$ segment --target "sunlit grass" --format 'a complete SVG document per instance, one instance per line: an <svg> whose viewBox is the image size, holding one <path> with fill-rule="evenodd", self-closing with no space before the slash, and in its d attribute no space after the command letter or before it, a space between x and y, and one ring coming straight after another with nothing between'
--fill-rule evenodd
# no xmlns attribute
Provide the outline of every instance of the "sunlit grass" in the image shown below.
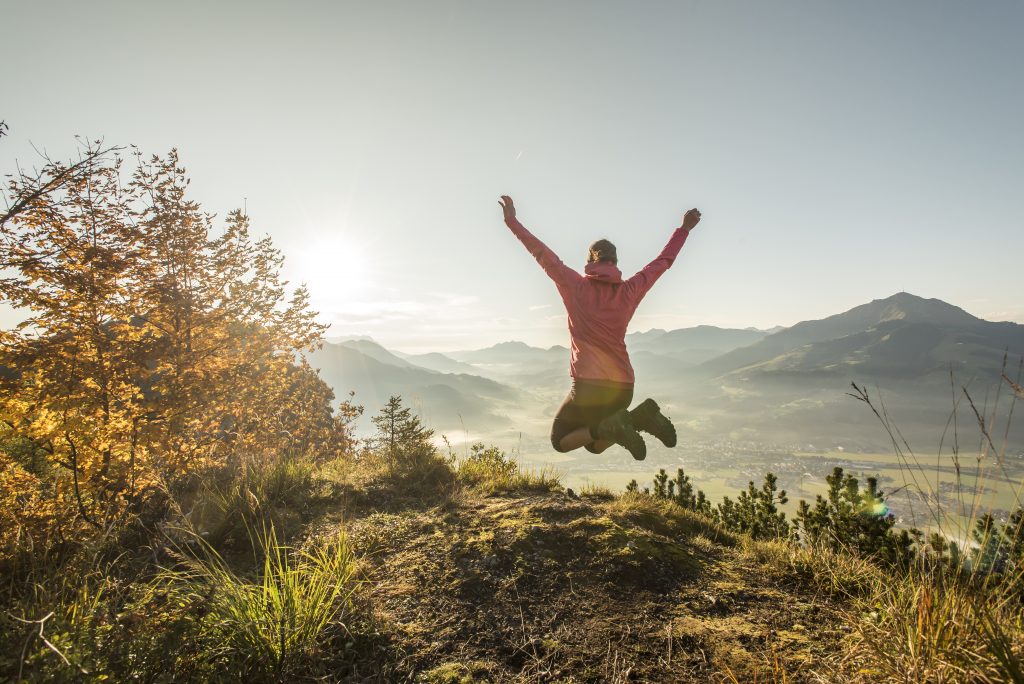
<svg viewBox="0 0 1024 684"><path fill-rule="evenodd" d="M254 579L236 573L212 547L203 544L199 556L184 558L180 568L164 570L156 579L156 584L167 591L172 601L201 608L192 614L208 643L207 658L234 662L243 670L283 674L292 660L315 654L322 646L330 629L345 629L345 622L352 612L353 596L359 584L356 574L356 561L344 534L306 550L294 549L279 542L272 525L255 536L263 558L262 568Z"/></svg>
<svg viewBox="0 0 1024 684"><path fill-rule="evenodd" d="M472 446L468 456L456 462L456 470L459 480L481 494L488 495L517 492L552 492L561 490L560 474L551 467L545 467L537 469L522 468L517 461L509 457L497 447L485 447L481 442Z"/></svg>

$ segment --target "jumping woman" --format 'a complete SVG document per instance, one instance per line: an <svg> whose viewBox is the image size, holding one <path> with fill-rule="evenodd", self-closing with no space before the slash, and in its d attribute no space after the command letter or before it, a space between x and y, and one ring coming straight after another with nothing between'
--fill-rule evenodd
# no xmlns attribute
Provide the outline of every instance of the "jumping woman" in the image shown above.
<svg viewBox="0 0 1024 684"><path fill-rule="evenodd" d="M671 266L691 231L701 220L698 209L689 210L659 256L635 275L624 281L617 265L616 247L603 238L591 244L583 276L566 266L559 257L520 223L511 196L502 196L500 202L506 224L554 282L567 310L571 347L570 372L572 384L568 395L557 412L552 425L551 442L557 452L567 452L582 447L593 453L601 453L614 444L624 446L637 461L646 458L646 445L638 430L652 434L670 448L676 445L675 428L653 399L646 399L631 411L627 410L633 398L634 374L624 340L627 326L641 300L661 275Z"/></svg>

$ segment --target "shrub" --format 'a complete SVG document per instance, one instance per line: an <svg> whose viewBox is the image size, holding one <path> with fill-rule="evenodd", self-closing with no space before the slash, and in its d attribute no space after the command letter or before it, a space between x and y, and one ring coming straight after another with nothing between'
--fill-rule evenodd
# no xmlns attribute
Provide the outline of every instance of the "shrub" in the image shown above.
<svg viewBox="0 0 1024 684"><path fill-rule="evenodd" d="M558 474L547 468L539 470L522 469L517 462L495 446L486 447L483 443L476 443L471 446L469 455L458 464L458 477L462 481L487 495L515 491L558 491L561 487Z"/></svg>
<svg viewBox="0 0 1024 684"><path fill-rule="evenodd" d="M434 432L425 426L409 407L403 407L401 396L392 396L378 414L371 419L377 430L366 442L359 455L359 462L355 470L366 480L363 484L368 488L384 489L383 494L406 501L435 502L454 494L455 474L449 461L441 455L433 442Z"/></svg>
<svg viewBox="0 0 1024 684"><path fill-rule="evenodd" d="M685 474L683 468L678 468L676 477L670 481L665 470L661 468L654 479L654 496L658 498L665 498L673 501L685 509L712 516L711 505L702 490L695 491L688 475ZM638 486L634 479L627 487L627 492L638 492Z"/></svg>
<svg viewBox="0 0 1024 684"><path fill-rule="evenodd" d="M775 539L788 537L790 528L785 513L779 510L779 506L785 504L788 500L785 490L779 491L777 487L777 478L773 473L766 473L761 489L756 488L753 481L749 482L747 491L741 491L735 503L726 495L713 513L713 517L731 531L747 533L754 539Z"/></svg>
<svg viewBox="0 0 1024 684"><path fill-rule="evenodd" d="M877 478L867 477L865 488L861 488L857 479L843 472L843 468L837 467L826 478L829 488L825 496L817 495L814 508L801 499L795 523L798 538L813 546L825 546L833 550L844 549L866 557L872 557L889 565L906 565L913 556L913 544L921 539L918 530L894 531L895 517L890 513L884 499L884 494L877 486Z"/></svg>
<svg viewBox="0 0 1024 684"><path fill-rule="evenodd" d="M242 460L236 469L226 470L217 478L201 483L195 500L185 521L191 529L199 531L214 548L235 533L250 529L256 529L270 523L281 524L279 511L300 508L310 497L316 481L316 469L310 457L269 454L254 454Z"/></svg>

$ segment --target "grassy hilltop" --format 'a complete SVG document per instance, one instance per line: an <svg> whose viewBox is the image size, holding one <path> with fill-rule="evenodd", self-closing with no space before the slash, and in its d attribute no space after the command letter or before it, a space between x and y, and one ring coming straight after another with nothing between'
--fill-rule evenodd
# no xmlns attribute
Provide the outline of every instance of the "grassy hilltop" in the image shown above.
<svg viewBox="0 0 1024 684"><path fill-rule="evenodd" d="M140 677L145 680L230 679L243 673L248 681L339 680L456 682L471 681L706 681L713 673L739 678L788 676L794 682L837 667L848 627L839 601L817 587L778 544L756 543L672 502L641 493L614 496L603 490L569 494L549 475L519 472L510 461L478 456L454 468L436 454L396 468L366 454L366 463L334 463L315 469L302 462L257 465L240 488L217 497L201 493L191 504L193 520L179 519L161 546L114 559L101 545L77 561L90 564L80 584L70 577L55 591L56 575L43 584L38 608L58 608L44 631L54 647L30 636L23 677ZM37 628L6 622L4 634L9 655ZM322 582L348 583L338 595L317 594L303 606L303 588ZM339 612L313 630L294 623L318 621L332 606ZM21 664L8 655L5 671L14 679ZM10 608L32 615L28 597ZM281 564L274 544L290 545ZM303 566L301 554L326 555ZM292 642L292 634L310 629L309 637ZM275 599L266 582L286 595Z"/></svg>
<svg viewBox="0 0 1024 684"><path fill-rule="evenodd" d="M788 672L792 681L803 681L812 669L831 670L841 651L844 621L836 603L802 583L799 573L695 515L639 494L621 498L522 492L487 498L469 496L433 510L373 515L355 524L356 540L368 534L376 547L369 564L374 579L370 591L377 614L392 634L394 671L430 682L506 681L708 681L713 675L737 677L741 681Z"/></svg>

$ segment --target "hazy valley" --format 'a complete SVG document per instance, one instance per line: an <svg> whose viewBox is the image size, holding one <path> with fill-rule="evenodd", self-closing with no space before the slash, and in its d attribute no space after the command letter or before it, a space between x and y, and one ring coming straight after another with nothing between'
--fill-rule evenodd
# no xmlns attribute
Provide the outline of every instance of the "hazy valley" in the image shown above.
<svg viewBox="0 0 1024 684"><path fill-rule="evenodd" d="M626 337L637 378L637 401L651 395L674 420L681 439L671 451L650 439L648 460L636 463L618 448L597 456L582 451L559 455L548 443L550 419L568 389L568 349L558 345L545 350L510 340L485 349L413 355L388 350L368 338L328 342L309 359L341 399L354 392L354 400L372 414L393 394L400 395L461 454L477 440L499 446L533 467L555 467L571 487L590 482L621 490L633 477L643 482L654 470L684 468L713 500L734 492L767 471L775 472L792 499L814 497L834 465L861 476L877 474L885 491L903 490L891 503L909 524L927 525L926 503L916 489L941 492L949 508L956 498L973 497L974 478L979 469L985 484L976 495L1000 513L1014 505L1024 464L1024 420L1012 420L1013 391L1001 376L1019 379L1024 325L984 321L946 302L901 293L825 318L771 331L706 327L633 333ZM908 446L924 468L908 482L885 426L869 405L853 397L852 382L866 390L875 408L890 420L902 450ZM1004 461L974 463L981 435L975 410L992 421L985 425ZM964 456L959 485L955 484L954 439ZM365 417L356 429L365 433L370 425Z"/></svg>

